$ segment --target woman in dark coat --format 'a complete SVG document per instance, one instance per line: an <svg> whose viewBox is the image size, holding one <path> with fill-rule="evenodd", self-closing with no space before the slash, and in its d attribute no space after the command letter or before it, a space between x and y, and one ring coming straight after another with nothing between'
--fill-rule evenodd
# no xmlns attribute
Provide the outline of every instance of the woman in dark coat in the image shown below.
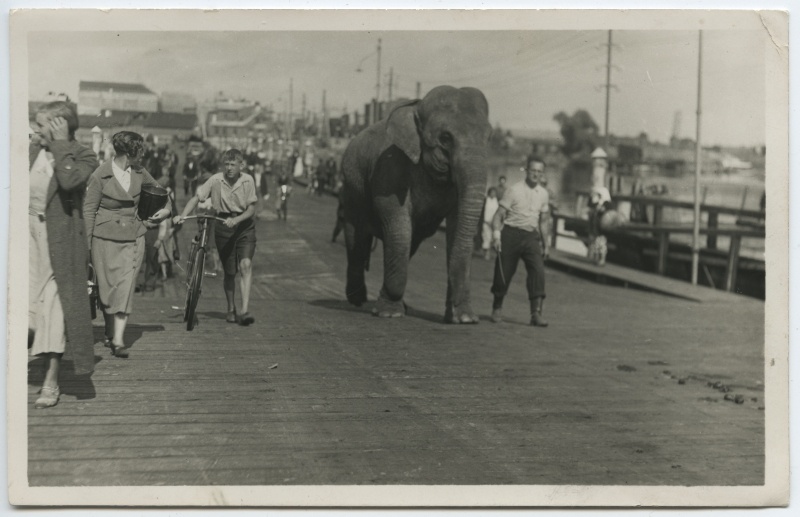
<svg viewBox="0 0 800 517"><path fill-rule="evenodd" d="M75 374L80 375L90 374L94 368L93 337L89 299L87 292L88 261L82 214L83 198L88 178L97 165L96 156L92 151L75 141L74 134L78 127L78 117L74 104L57 100L39 107L33 126L36 135L29 148L30 165L29 244L30 259L29 292L29 328L33 334L31 354L44 356L49 364L39 399L35 403L36 409L56 406L59 397L58 376L62 358L73 361Z"/></svg>

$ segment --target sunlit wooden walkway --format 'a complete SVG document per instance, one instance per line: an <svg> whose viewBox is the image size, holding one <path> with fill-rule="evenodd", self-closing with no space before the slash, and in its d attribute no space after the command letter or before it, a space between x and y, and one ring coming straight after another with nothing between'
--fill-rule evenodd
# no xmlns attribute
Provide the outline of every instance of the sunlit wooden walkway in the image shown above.
<svg viewBox="0 0 800 517"><path fill-rule="evenodd" d="M444 236L440 234L425 242L412 263L407 318L381 321L343 301L344 244L329 242L336 209L334 199L311 197L297 189L291 201L289 222L259 219L252 312L257 322L248 329L225 323L221 278L207 278L200 306L200 327L188 333L182 325L183 284L176 279L154 292L137 296L127 339L132 346L129 360L113 359L101 345L96 345L97 367L92 379L78 379L65 371L60 405L47 411L32 409L42 377L40 360L29 362L29 478L31 485L516 484L756 485L764 480L763 304L729 298L706 303L603 284L555 270L548 271L547 330L529 327L523 272L519 271L506 304L507 323L489 323L492 263L476 256L473 263L473 297L483 321L476 327L442 325L445 288ZM380 286L382 257L379 245L368 276L370 296L375 297Z"/></svg>

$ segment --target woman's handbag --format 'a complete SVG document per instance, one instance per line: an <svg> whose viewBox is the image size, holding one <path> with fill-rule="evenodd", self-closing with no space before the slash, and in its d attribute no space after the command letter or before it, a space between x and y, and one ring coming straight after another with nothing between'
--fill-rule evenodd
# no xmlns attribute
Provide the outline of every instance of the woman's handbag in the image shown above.
<svg viewBox="0 0 800 517"><path fill-rule="evenodd" d="M88 270L88 275L87 288L90 302L91 318L92 320L96 319L99 300L99 295L95 272L92 264L90 262Z"/></svg>

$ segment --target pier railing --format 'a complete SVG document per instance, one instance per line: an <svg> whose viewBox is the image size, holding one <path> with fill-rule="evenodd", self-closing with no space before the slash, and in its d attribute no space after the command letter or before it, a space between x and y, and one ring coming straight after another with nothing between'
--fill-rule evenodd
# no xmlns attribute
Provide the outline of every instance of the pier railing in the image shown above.
<svg viewBox="0 0 800 517"><path fill-rule="evenodd" d="M660 197L627 195L613 195L612 200L618 208L620 202L628 202L632 206L637 205L641 207L653 207L653 226L661 226L664 222L664 209L668 208L689 211L694 211L694 203ZM764 212L733 207L707 204L700 204L701 222L705 213L707 229L719 228L719 215L731 215L741 219L748 219L754 221L761 221L763 227ZM707 232L706 249L717 249L717 235L726 235L725 233Z"/></svg>
<svg viewBox="0 0 800 517"><path fill-rule="evenodd" d="M650 234L657 243L656 273L666 276L667 262L670 252L670 236L675 235L690 235L694 232L690 225L663 223L663 212L665 207L693 210L693 203L652 197L619 195L612 198L615 203L626 202L644 207L653 206L653 223L627 223L605 233L611 235ZM765 238L765 230L762 226L742 227L737 226L719 227L719 214L727 214L751 218L757 221L763 221L764 212L745 210L722 206L702 205L700 211L708 214L706 225L700 228L700 234L706 236L706 250L717 250L717 237L724 236L730 239L725 263L724 290L734 291L741 253L741 243L743 238ZM551 233L551 244L554 250L559 236L575 237L569 234L559 233L558 221L563 219L565 228L569 228L579 235L588 235L588 219L556 213L552 216L554 229Z"/></svg>

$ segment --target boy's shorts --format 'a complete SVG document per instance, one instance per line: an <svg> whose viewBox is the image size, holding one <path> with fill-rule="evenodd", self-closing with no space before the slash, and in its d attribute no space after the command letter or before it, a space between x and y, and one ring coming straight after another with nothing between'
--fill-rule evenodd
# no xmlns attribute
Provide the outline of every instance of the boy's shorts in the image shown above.
<svg viewBox="0 0 800 517"><path fill-rule="evenodd" d="M227 227L220 221L215 222L215 244L221 260L225 274L230 275L236 275L239 263L242 259L247 258L252 260L255 251L256 239L254 220L251 218L232 228Z"/></svg>

